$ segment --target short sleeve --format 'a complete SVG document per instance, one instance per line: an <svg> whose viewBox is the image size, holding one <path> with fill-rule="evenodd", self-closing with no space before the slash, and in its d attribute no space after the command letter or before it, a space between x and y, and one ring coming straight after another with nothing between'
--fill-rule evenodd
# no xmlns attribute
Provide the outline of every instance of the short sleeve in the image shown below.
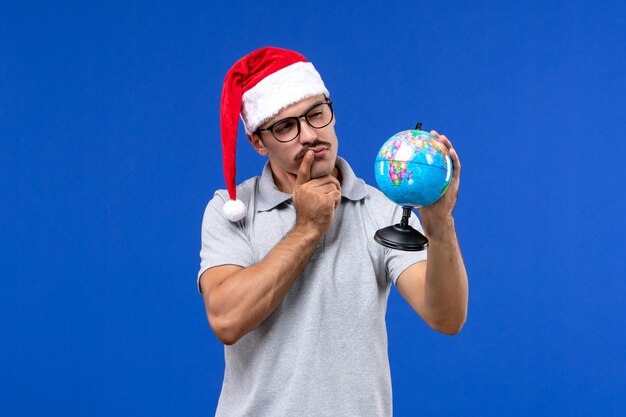
<svg viewBox="0 0 626 417"><path fill-rule="evenodd" d="M212 267L223 265L237 265L243 267L248 267L254 263L254 252L246 231L246 218L236 222L229 221L224 215L222 210L225 200L220 194L216 193L205 209L202 224L201 235L200 266L197 279L198 290L200 293L200 278L203 272Z"/></svg>
<svg viewBox="0 0 626 417"><path fill-rule="evenodd" d="M385 265L389 277L395 285L398 278L407 268L416 263L427 260L427 249L422 251L405 251L385 248ZM416 214L412 212L409 222L411 226L422 233L424 233L420 222ZM402 216L402 209L400 206L396 206L394 213L395 224L399 222Z"/></svg>

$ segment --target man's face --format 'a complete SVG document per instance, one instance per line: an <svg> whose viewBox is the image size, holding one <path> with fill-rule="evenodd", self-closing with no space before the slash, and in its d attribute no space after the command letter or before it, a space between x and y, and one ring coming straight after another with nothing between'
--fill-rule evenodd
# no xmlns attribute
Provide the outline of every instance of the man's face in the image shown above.
<svg viewBox="0 0 626 417"><path fill-rule="evenodd" d="M268 131L259 132L262 139L259 138L259 133L248 137L259 154L268 155L273 173L277 180L285 175L290 176L294 179L297 174L303 157L307 150L311 149L316 153L311 169L311 178L318 178L332 173L335 167L338 143L334 127L335 119L326 127L319 129L312 128L302 117L299 122L301 127L299 137L289 142L280 142ZM276 122L287 117L296 117L301 115L314 105L325 101L324 95L319 95L301 101L289 106L281 111L274 117L259 127L266 128Z"/></svg>

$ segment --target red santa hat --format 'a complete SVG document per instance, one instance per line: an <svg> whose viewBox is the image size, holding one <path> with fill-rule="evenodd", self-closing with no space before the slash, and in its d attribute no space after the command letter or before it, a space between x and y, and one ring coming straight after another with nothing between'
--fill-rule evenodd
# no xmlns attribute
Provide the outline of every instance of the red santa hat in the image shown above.
<svg viewBox="0 0 626 417"><path fill-rule="evenodd" d="M237 61L227 73L224 81L221 104L221 129L224 175L230 199L224 206L224 213L230 221L238 221L245 216L245 206L241 201L236 199L236 142L239 116L243 121L246 133L251 134L262 124L273 117L286 107L305 99L319 94L330 95L321 78L312 64L301 54L289 50L271 47L264 47L249 54Z"/></svg>

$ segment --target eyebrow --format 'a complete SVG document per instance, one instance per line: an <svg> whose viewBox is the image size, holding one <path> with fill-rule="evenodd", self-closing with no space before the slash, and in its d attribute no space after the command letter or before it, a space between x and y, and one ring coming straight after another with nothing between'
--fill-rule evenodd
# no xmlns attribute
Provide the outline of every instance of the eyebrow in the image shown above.
<svg viewBox="0 0 626 417"><path fill-rule="evenodd" d="M316 102L312 104L304 110L304 112L298 116L295 115L291 116L286 116L278 118L278 115L273 117L273 118L264 123L266 126L270 126L273 124L285 119L294 118L298 118L302 116L312 109L314 107L320 104L324 103L329 99L325 97L325 98L320 101ZM260 127L257 129L266 129L266 127Z"/></svg>

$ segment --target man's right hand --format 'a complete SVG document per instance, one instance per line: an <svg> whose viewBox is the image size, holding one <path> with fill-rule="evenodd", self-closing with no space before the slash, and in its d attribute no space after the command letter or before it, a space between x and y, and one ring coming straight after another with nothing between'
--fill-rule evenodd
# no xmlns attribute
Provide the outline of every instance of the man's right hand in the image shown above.
<svg viewBox="0 0 626 417"><path fill-rule="evenodd" d="M296 208L296 226L260 261L245 268L231 265L223 265L208 269L202 273L200 283L208 319L212 329L222 342L229 345L235 343L246 334L258 326L275 310L306 265L315 249L318 241L331 227L334 217L334 210L341 200L340 183L332 174L311 180L311 168L314 158L314 151L308 151L304 157L299 169L293 194L293 203Z"/></svg>
<svg viewBox="0 0 626 417"><path fill-rule="evenodd" d="M331 227L334 217L334 212L341 200L341 186L338 180L331 174L319 178L311 179L311 169L314 159L314 151L307 151L299 168L293 195L293 203L296 209L296 227L304 230L313 232L319 237L323 236Z"/></svg>

